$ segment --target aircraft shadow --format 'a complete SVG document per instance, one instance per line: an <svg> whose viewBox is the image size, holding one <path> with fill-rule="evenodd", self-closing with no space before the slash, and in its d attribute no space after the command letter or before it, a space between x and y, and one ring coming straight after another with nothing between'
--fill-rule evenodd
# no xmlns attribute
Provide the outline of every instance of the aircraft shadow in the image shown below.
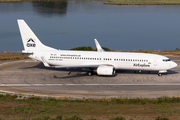
<svg viewBox="0 0 180 120"><path fill-rule="evenodd" d="M134 74L132 73L137 74L158 74L158 71L141 71L141 72L137 70L116 70L117 75L118 74L122 73L129 74ZM173 74L177 74L180 73L172 70L168 70L167 73L161 73L164 75Z"/></svg>
<svg viewBox="0 0 180 120"><path fill-rule="evenodd" d="M61 77L59 77L55 75L53 75L53 78L58 79L72 78L86 77L88 75L86 73L82 74L83 73L79 74L78 73L76 74L70 75L72 74L68 75L67 73L67 76Z"/></svg>

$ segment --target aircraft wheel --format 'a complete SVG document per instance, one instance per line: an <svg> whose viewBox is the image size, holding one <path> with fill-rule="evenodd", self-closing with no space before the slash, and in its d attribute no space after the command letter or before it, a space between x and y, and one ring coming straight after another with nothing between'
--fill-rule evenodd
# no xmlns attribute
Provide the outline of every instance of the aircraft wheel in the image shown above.
<svg viewBox="0 0 180 120"><path fill-rule="evenodd" d="M158 73L158 76L162 76L162 74L160 73Z"/></svg>
<svg viewBox="0 0 180 120"><path fill-rule="evenodd" d="M92 76L92 72L90 71L86 74L88 74L88 76Z"/></svg>

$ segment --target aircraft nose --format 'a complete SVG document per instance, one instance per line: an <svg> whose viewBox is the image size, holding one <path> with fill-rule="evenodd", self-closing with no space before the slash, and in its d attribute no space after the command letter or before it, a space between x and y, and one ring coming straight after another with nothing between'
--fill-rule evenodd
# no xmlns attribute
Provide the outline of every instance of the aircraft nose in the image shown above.
<svg viewBox="0 0 180 120"><path fill-rule="evenodd" d="M173 68L177 66L177 63L173 62L172 61L171 65Z"/></svg>

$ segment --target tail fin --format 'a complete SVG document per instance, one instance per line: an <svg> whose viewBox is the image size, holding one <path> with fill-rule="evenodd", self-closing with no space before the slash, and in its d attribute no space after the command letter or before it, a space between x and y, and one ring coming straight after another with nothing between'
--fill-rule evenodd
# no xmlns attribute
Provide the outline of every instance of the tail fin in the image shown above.
<svg viewBox="0 0 180 120"><path fill-rule="evenodd" d="M56 49L46 46L43 44L41 42L29 27L24 20L20 19L17 20L19 28L21 34L22 42L23 40L24 49L28 51L31 50L56 50Z"/></svg>

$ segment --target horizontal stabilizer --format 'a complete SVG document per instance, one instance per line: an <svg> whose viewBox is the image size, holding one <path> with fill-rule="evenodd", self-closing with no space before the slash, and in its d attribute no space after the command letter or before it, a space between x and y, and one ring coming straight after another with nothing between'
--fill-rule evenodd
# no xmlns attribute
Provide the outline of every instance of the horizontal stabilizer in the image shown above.
<svg viewBox="0 0 180 120"><path fill-rule="evenodd" d="M33 54L33 52L31 51L27 51L23 50L22 53L25 54L23 53L28 54Z"/></svg>

